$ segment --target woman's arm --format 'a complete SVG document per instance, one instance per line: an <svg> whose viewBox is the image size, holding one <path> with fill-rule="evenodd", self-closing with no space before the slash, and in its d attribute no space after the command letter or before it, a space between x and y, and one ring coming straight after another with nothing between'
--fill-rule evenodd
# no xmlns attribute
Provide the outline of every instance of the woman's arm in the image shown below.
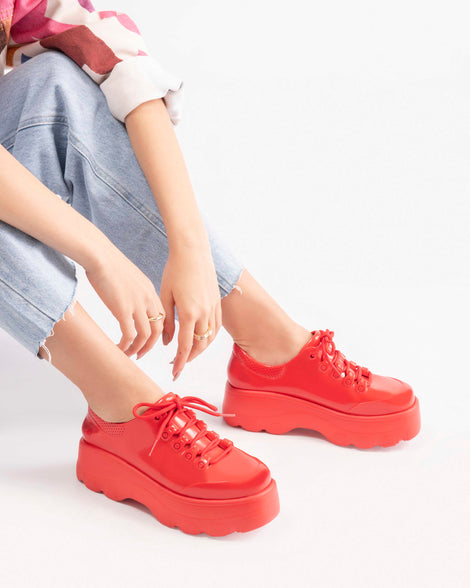
<svg viewBox="0 0 470 588"><path fill-rule="evenodd" d="M174 304L177 309L180 322L178 340L178 348L173 369L175 379L186 363L205 349L213 340L221 325L221 315L220 294L207 232L199 212L189 176L173 126L162 98L143 102L126 116L125 123L134 152L153 193L166 229L169 246L169 257L163 275L160 295L165 311L163 341L165 345L172 339L174 332ZM193 332L203 334L209 325L213 329L212 335L204 341L194 341Z"/></svg>
<svg viewBox="0 0 470 588"><path fill-rule="evenodd" d="M105 235L85 217L76 211L47 187L0 144L0 219L64 254L86 268L93 267L99 260L100 253L111 244Z"/></svg>
<svg viewBox="0 0 470 588"><path fill-rule="evenodd" d="M143 102L126 116L125 123L134 152L150 186L165 225L170 249L182 247L208 247L207 233L199 212L189 176L175 132L162 98Z"/></svg>
<svg viewBox="0 0 470 588"><path fill-rule="evenodd" d="M17 160L0 144L0 220L17 228L65 255L84 267L88 280L97 293L119 322L123 337L117 345L129 355L140 350L144 343L148 349L154 345L161 333L161 321L149 322L147 316L163 311L160 300L150 279L122 253L100 229L56 195Z"/></svg>

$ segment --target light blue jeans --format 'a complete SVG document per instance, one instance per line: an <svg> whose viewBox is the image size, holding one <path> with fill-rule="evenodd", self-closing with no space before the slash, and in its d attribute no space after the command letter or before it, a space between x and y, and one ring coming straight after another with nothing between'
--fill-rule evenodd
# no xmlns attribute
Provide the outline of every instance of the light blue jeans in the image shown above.
<svg viewBox="0 0 470 588"><path fill-rule="evenodd" d="M0 143L51 190L95 225L135 264L151 279L158 294L168 253L167 235L157 204L133 151L125 125L110 113L105 97L98 85L67 56L55 49L33 57L0 78ZM7 223L0 221L0 327L38 357L41 345L50 354L44 342L53 332L53 327L76 302L77 275L75 261ZM216 232L204 211L202 217L208 233L221 296L227 295L235 287L244 265Z"/></svg>

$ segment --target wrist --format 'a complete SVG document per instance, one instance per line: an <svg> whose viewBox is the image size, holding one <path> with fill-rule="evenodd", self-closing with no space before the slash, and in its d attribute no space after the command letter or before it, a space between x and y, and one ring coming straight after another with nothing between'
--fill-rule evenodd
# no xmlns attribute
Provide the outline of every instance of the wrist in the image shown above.
<svg viewBox="0 0 470 588"><path fill-rule="evenodd" d="M179 230L167 231L169 248L170 253L181 253L185 255L191 252L196 252L200 253L205 251L210 254L210 244L207 232L204 226L201 228L180 228Z"/></svg>
<svg viewBox="0 0 470 588"><path fill-rule="evenodd" d="M112 251L116 249L116 247L108 237L98 229L93 234L83 240L84 245L81 251L79 258L77 258L78 263L88 272L95 271L102 267L107 261Z"/></svg>

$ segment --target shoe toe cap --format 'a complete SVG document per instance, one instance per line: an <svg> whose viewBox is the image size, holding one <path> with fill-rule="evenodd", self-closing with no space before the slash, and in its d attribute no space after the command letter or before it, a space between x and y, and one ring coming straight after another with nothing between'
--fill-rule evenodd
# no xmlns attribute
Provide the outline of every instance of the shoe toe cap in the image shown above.
<svg viewBox="0 0 470 588"><path fill-rule="evenodd" d="M367 398L355 406L351 412L360 415L374 415L389 414L406 410L414 404L415 400L415 396L412 387L407 383L395 378L372 374L370 385L366 394Z"/></svg>
<svg viewBox="0 0 470 588"><path fill-rule="evenodd" d="M255 457L248 454L238 448L234 447L228 456L208 467L206 480L192 485L186 490L188 494L198 498L215 499L223 499L240 498L255 494L268 486L271 481L271 474L269 468L261 461Z"/></svg>

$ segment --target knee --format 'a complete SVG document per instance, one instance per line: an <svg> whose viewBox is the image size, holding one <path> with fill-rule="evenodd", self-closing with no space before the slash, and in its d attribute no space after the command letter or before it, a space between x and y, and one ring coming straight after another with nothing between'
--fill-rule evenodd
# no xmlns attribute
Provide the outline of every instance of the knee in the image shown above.
<svg viewBox="0 0 470 588"><path fill-rule="evenodd" d="M59 50L51 49L32 57L29 62L34 70L35 76L41 80L41 87L44 92L47 88L57 95L57 89L63 89L67 95L69 89L71 93L82 94L81 88L85 88L85 93L89 93L90 89L98 86L81 67L67 55Z"/></svg>
<svg viewBox="0 0 470 588"><path fill-rule="evenodd" d="M63 52L56 50L49 50L35 56L19 67L30 66L27 88L27 107L22 115L55 116L61 116L66 118L69 125L79 132L83 124L92 119L98 108L103 108L105 104L105 99L98 85L82 68ZM28 74L28 70L23 70L24 75Z"/></svg>
<svg viewBox="0 0 470 588"><path fill-rule="evenodd" d="M20 125L23 119L31 121L37 117L45 117L64 116L69 95L84 83L83 77L89 77L68 56L58 50L49 50L38 54L17 66L3 78L0 87L0 100L2 104L0 115L0 128L7 136L6 128L15 131ZM15 96L16 100L8 99L8 96ZM94 84L93 80L89 80L90 84Z"/></svg>
<svg viewBox="0 0 470 588"><path fill-rule="evenodd" d="M31 65L37 75L41 74L40 77L44 76L48 79L60 80L65 81L70 76L77 72L82 72L81 68L69 57L64 53L55 49L51 49L44 51L31 58L21 66Z"/></svg>

